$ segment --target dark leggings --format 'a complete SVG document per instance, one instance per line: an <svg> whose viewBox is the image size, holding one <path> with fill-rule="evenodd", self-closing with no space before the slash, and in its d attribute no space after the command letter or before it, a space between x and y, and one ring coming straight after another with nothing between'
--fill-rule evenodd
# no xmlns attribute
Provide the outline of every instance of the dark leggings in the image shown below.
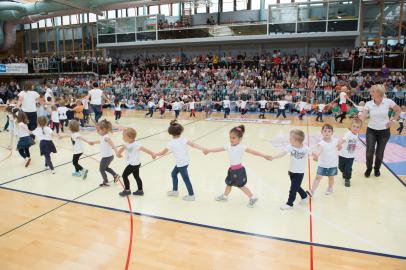
<svg viewBox="0 0 406 270"><path fill-rule="evenodd" d="M78 172L83 170L83 168L80 164L79 166L79 162L80 156L83 154L81 153L77 154L74 154L72 160L72 162L75 168L75 171Z"/></svg>
<svg viewBox="0 0 406 270"><path fill-rule="evenodd" d="M295 173L289 172L291 183L289 194L289 199L288 197L287 205L293 206L293 202L294 202L296 198L296 195L298 192L302 199L305 199L307 196L306 192L301 188L301 185L304 175L303 173Z"/></svg>
<svg viewBox="0 0 406 270"><path fill-rule="evenodd" d="M154 107L150 107L148 113L144 115L146 116L150 115L150 117L153 117L154 109Z"/></svg>
<svg viewBox="0 0 406 270"><path fill-rule="evenodd" d="M30 158L30 152L28 147L26 148L18 149L18 151L21 157L25 158L23 159L27 158Z"/></svg>
<svg viewBox="0 0 406 270"><path fill-rule="evenodd" d="M61 127L61 131L64 132L64 126L67 127L68 127L69 121L68 119L62 119L64 120L60 120Z"/></svg>
<svg viewBox="0 0 406 270"><path fill-rule="evenodd" d="M193 117L191 116L196 117L195 113L195 109L192 109L190 113L190 117Z"/></svg>
<svg viewBox="0 0 406 270"><path fill-rule="evenodd" d="M342 112L342 113L336 116L335 119L338 120L336 119L341 118L340 121L341 124L342 122L346 117L346 112Z"/></svg>
<svg viewBox="0 0 406 270"><path fill-rule="evenodd" d="M390 129L378 130L372 129L368 127L366 133L366 165L368 170L372 170L374 155L375 153L375 164L374 169L379 170L381 166L383 160L385 148L388 141L391 135L390 133Z"/></svg>
<svg viewBox="0 0 406 270"><path fill-rule="evenodd" d="M45 159L45 166L51 168L49 169L54 170L54 167L52 162L51 159L50 153L45 153L47 154L43 154Z"/></svg>
<svg viewBox="0 0 406 270"><path fill-rule="evenodd" d="M121 119L121 111L115 111L115 119L116 121L120 119Z"/></svg>
<svg viewBox="0 0 406 270"><path fill-rule="evenodd" d="M99 170L101 174L103 179L103 183L107 183L108 181L106 171L108 172L115 177L117 176L117 174L114 170L109 167L110 163L113 161L114 157L115 156L112 156L108 157L103 157L100 162Z"/></svg>
<svg viewBox="0 0 406 270"><path fill-rule="evenodd" d="M5 116L7 117L7 120L3 130L6 131L8 129L9 125L9 115Z"/></svg>
<svg viewBox="0 0 406 270"><path fill-rule="evenodd" d="M317 114L316 121L320 121L318 120L323 121L323 116L322 112L317 112Z"/></svg>
<svg viewBox="0 0 406 270"><path fill-rule="evenodd" d="M138 190L143 190L143 186L142 181L139 175L139 171L141 164L135 166L131 165L127 165L122 175L125 187L126 190L130 190L130 183L128 178L130 174L133 174L137 184Z"/></svg>
<svg viewBox="0 0 406 270"><path fill-rule="evenodd" d="M56 128L56 133L59 134L59 129L60 123L58 122L52 122L52 130L54 131ZM62 133L63 131L63 124L62 126Z"/></svg>
<svg viewBox="0 0 406 270"><path fill-rule="evenodd" d="M282 114L283 117L286 118L285 109L279 109L277 110L277 114L276 118L277 118Z"/></svg>
<svg viewBox="0 0 406 270"><path fill-rule="evenodd" d="M398 129L397 129L399 136L402 132L404 127L403 122L399 122L399 126L400 125Z"/></svg>

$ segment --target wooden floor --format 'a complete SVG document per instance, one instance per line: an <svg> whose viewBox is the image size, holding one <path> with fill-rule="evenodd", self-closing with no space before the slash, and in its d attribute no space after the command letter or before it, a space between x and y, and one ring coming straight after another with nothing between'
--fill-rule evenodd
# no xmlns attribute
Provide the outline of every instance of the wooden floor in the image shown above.
<svg viewBox="0 0 406 270"><path fill-rule="evenodd" d="M214 225L200 225L194 222L190 211L191 222L185 221L173 212L172 216L161 218L156 215L129 215L127 201L104 203L106 193L98 193L98 198L87 201L77 196L85 191L91 192L97 182L73 183L71 178L57 179L64 174L68 177L71 172L71 164L63 165L57 168L57 175L55 179L42 172L37 174L39 166L22 173L21 162L15 154L9 156L8 150L2 149L0 159L0 269L125 269L128 255L130 250L129 269L294 269L371 269L406 270L406 253L395 256L381 256L357 250L351 251L323 246L311 246L301 239L295 240L293 236L288 240L282 237L266 237L265 233L255 233L227 228L222 229ZM210 211L223 211L236 212L236 220L240 219L241 223L255 223L257 219L256 214L270 214L269 220L281 218L273 212L260 212L268 207L277 208L274 204L269 206L263 193L264 203L261 208L248 209L237 200L236 204L230 203L226 209L221 209L202 194L199 198ZM398 239L386 235L385 227L375 233L389 239L388 246L398 247L404 245L404 214L393 211L381 212L387 205L380 207L378 214L367 207L374 203L364 205L365 212L373 212L379 219L384 215L388 215L399 222L399 228L392 230L399 234ZM372 199L376 205L384 204L389 195L402 196L395 201L405 207L405 190L394 190L403 188L393 178L389 172L384 172L384 177L391 183L380 202L367 191L364 200ZM308 225L309 217L306 212L290 212L291 223L284 226L303 227L305 236L309 233ZM56 147L60 150L56 159L57 164L65 164L70 158L68 143L61 144ZM218 130L203 142L213 141L213 145L224 143L223 138L217 142L219 136L226 137L230 125ZM146 175L156 174L160 176L168 173L164 164L157 161L155 167L143 169ZM143 202L132 200L132 206L139 212L147 212L146 201L159 199L145 197ZM357 194L348 198L351 205L341 205L336 209L356 208L362 201ZM145 141L160 148L166 144L167 134L163 133L153 140ZM140 129L163 130L167 127L155 122L150 126L136 127ZM197 138L204 134L199 130L192 130L187 136ZM292 126L306 126L308 121L299 121L292 118ZM180 204L173 203L176 207L169 211L189 211ZM127 113L125 117L137 119L141 113ZM360 222L370 217L355 212ZM327 119L339 129L346 126ZM5 147L6 138L0 136L0 146ZM285 198L287 185L284 184L281 198ZM310 126L322 126L310 119ZM315 204L327 203L321 197ZM152 186L159 182L150 183L144 180L146 186ZM17 182L8 183L11 179L23 178ZM217 130L217 125L204 127ZM76 187L76 190L66 191L70 186ZM345 199L340 197L340 189L338 187L338 200ZM378 185L371 190L379 190L382 186ZM288 235L295 235L295 232L287 230ZM224 221L218 220L211 223L220 224ZM161 202L155 207L166 207ZM332 229L331 238L337 237ZM315 207L317 211L323 213L323 209ZM122 125L132 125L132 120ZM61 190L53 190L53 184ZM359 191L363 190L364 186L359 186ZM260 138L263 134L254 134ZM322 230L321 225L315 229ZM263 161L254 160L257 164ZM131 216L134 223L131 227ZM196 183L197 187L205 188ZM207 187L208 193L212 187ZM273 186L274 190L280 186ZM277 196L275 191L272 196ZM130 244L131 234L133 238Z"/></svg>

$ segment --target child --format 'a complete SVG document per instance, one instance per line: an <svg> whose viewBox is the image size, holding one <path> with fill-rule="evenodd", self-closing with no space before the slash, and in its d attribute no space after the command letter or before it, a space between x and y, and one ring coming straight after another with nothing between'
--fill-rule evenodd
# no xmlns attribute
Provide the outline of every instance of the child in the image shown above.
<svg viewBox="0 0 406 270"><path fill-rule="evenodd" d="M165 101L163 97L161 97L158 102L158 106L160 110L160 118L162 119L164 117L165 109Z"/></svg>
<svg viewBox="0 0 406 270"><path fill-rule="evenodd" d="M118 194L121 196L127 196L131 194L130 183L128 178L130 174L133 174L137 184L138 190L132 193L133 195L144 196L142 181L139 175L139 170L141 165L139 157L141 151L151 155L152 158L155 159L155 153L148 149L142 146L139 142L135 140L137 133L133 128L126 128L123 132L123 139L125 143L119 150L117 156L119 158L121 158L124 151L126 151L126 156L127 166L124 171L122 175L124 182L125 189Z"/></svg>
<svg viewBox="0 0 406 270"><path fill-rule="evenodd" d="M321 101L318 105L317 110L317 114L316 121L318 122L320 122L318 121L323 122L323 113L326 107L326 103L325 105L324 101Z"/></svg>
<svg viewBox="0 0 406 270"><path fill-rule="evenodd" d="M358 137L359 132L362 125L362 121L355 117L352 121L350 129L339 142L339 148L341 148L339 155L339 160L338 167L342 174L345 181L345 186L350 188L350 181L352 172L352 168L354 160L354 152L356 148Z"/></svg>
<svg viewBox="0 0 406 270"><path fill-rule="evenodd" d="M182 177L188 191L188 195L183 197L183 200L188 201L194 201L195 199L193 189L188 173L189 160L188 156L187 145L192 147L203 151L203 148L197 144L194 143L185 138L180 137L184 130L183 126L175 120L171 121L168 129L168 133L173 136L172 141L163 150L156 154L156 156L160 156L165 155L168 151L172 151L175 159L176 164L171 174L173 183L173 187L172 190L167 192L167 195L176 197L179 195L178 188L178 174L180 173Z"/></svg>
<svg viewBox="0 0 406 270"><path fill-rule="evenodd" d="M299 120L303 120L303 117L306 113L306 108L308 104L307 103L305 97L303 100L297 103L299 112Z"/></svg>
<svg viewBox="0 0 406 270"><path fill-rule="evenodd" d="M308 200L308 196L306 192L301 188L301 184L303 180L306 168L307 158L311 151L309 147L303 145L304 140L305 136L304 132L300 130L292 130L290 133L290 145L286 149L286 150L272 157L272 159L280 158L284 156L288 153L290 154L290 165L288 173L290 177L291 184L288 198L287 203L280 207L281 210L288 210L293 208L293 204L296 198L296 193L299 193L302 199L300 204L305 204Z"/></svg>
<svg viewBox="0 0 406 270"><path fill-rule="evenodd" d="M145 114L145 118L146 117L149 115L151 119L153 117L154 109L155 108L155 104L152 97L150 97L147 105L148 109L148 113Z"/></svg>
<svg viewBox="0 0 406 270"><path fill-rule="evenodd" d="M242 163L242 159L244 152L250 153L250 154L262 157L266 159L271 160L270 156L263 154L247 147L241 143L245 131L245 127L243 125L232 128L229 134L230 143L223 147L216 148L210 149L204 149L204 154L227 151L229 158L230 162L230 166L228 172L225 182L226 186L224 193L217 197L216 198L217 201L227 201L233 186L237 187L247 195L249 199L248 207L253 207L259 198L256 198L248 187L246 187L247 179L246 171Z"/></svg>
<svg viewBox="0 0 406 270"><path fill-rule="evenodd" d="M244 115L248 112L247 108L247 104L248 102L244 99L243 98L240 102L241 118L245 118L246 116Z"/></svg>
<svg viewBox="0 0 406 270"><path fill-rule="evenodd" d="M175 113L175 120L178 119L180 113L181 107L182 109L182 104L180 98L176 98L178 99L174 102L173 102L172 106Z"/></svg>
<svg viewBox="0 0 406 270"><path fill-rule="evenodd" d="M39 147L40 145L40 152L41 156L44 156L45 160L45 167L46 169L50 169L52 174L55 174L54 167L51 158L51 153L56 153L56 149L54 144L52 140L53 133L52 129L47 126L48 122L48 121L47 117L43 116L42 116L38 118L37 123L38 121L38 127L33 131L33 135L40 141Z"/></svg>
<svg viewBox="0 0 406 270"><path fill-rule="evenodd" d="M231 103L228 96L225 96L225 98L222 102L224 110L224 118L227 118L230 114L231 107Z"/></svg>
<svg viewBox="0 0 406 270"><path fill-rule="evenodd" d="M21 157L24 158L25 162L25 167L28 167L31 161L29 148L34 144L34 139L30 136L30 132L27 125L28 121L28 118L25 112L19 111L16 118L15 134L18 138L17 149L18 150Z"/></svg>
<svg viewBox="0 0 406 270"><path fill-rule="evenodd" d="M269 101L265 100L265 96L262 96L260 101L257 102L260 104L260 111L259 118L261 119L265 119L265 117L266 107L268 102Z"/></svg>
<svg viewBox="0 0 406 270"><path fill-rule="evenodd" d="M77 120L73 120L71 121L70 121L68 126L71 133L70 137L72 142L73 148L73 154L72 163L76 171L72 173L72 176L77 177L82 177L84 181L86 179L88 174L88 170L83 168L79 163L79 160L81 156L84 152L84 148L83 141L89 144L91 144L90 142L80 135L79 131L80 131L79 123Z"/></svg>
<svg viewBox="0 0 406 270"><path fill-rule="evenodd" d="M401 111L399 121L399 128L397 128L398 133L400 136L402 132L405 124L406 124L406 107L404 104L401 108Z"/></svg>
<svg viewBox="0 0 406 270"><path fill-rule="evenodd" d="M109 132L112 132L112 124L105 119L96 124L96 132L100 135L100 140L97 141L89 142L89 145L100 144L100 150L101 158L99 169L103 179L103 182L98 186L105 187L109 186L106 171L110 173L114 178L114 182L116 182L121 178L114 170L109 167L114 158L113 151L117 156L117 151L113 142L109 136Z"/></svg>
<svg viewBox="0 0 406 270"><path fill-rule="evenodd" d="M74 113L74 118L75 120L80 122L80 126L83 127L84 127L84 123L85 125L83 110L84 112L84 107L81 100L77 99L79 100L76 100L76 105L72 110Z"/></svg>
<svg viewBox="0 0 406 270"><path fill-rule="evenodd" d="M115 121L118 125L118 122L121 118L122 114L121 107L122 104L121 103L117 98L114 102L114 111L115 117Z"/></svg>
<svg viewBox="0 0 406 270"><path fill-rule="evenodd" d="M191 102L189 104L190 113L189 117L196 117L195 112L195 106L196 102L194 98L193 98Z"/></svg>
<svg viewBox="0 0 406 270"><path fill-rule="evenodd" d="M286 105L289 103L285 100L282 100L280 97L277 102L278 104L278 106L276 118L278 118L282 113L282 117L283 115L284 119L286 119L286 115L285 110L286 112Z"/></svg>
<svg viewBox="0 0 406 270"><path fill-rule="evenodd" d="M20 109L12 107L7 107L11 109L10 119L9 121L8 130L10 133L10 137L8 149L11 150L13 144L14 138L17 134L16 133L16 127L17 115Z"/></svg>
<svg viewBox="0 0 406 270"><path fill-rule="evenodd" d="M314 161L318 161L318 165L317 174L310 191L307 191L308 195L313 196L323 176L327 176L329 180L328 188L324 195L331 195L333 192L334 178L337 174L338 156L339 145L337 139L333 137L333 127L328 124L324 124L322 128L322 139L317 146L317 150L313 154Z"/></svg>
<svg viewBox="0 0 406 270"><path fill-rule="evenodd" d="M59 121L61 125L61 131L64 132L64 126L67 127L68 127L68 118L67 113L69 110L65 105L65 103L64 102L60 102L60 106L57 108L59 119ZM57 133L59 133L59 128L56 130L58 130Z"/></svg>
<svg viewBox="0 0 406 270"><path fill-rule="evenodd" d="M87 123L89 122L89 100L85 98L81 98L83 99L81 100L84 107L83 113L84 117L84 122Z"/></svg>
<svg viewBox="0 0 406 270"><path fill-rule="evenodd" d="M60 123L59 114L57 110L57 109L56 105L52 105L51 108L51 127L53 131L56 129L56 133L59 134Z"/></svg>

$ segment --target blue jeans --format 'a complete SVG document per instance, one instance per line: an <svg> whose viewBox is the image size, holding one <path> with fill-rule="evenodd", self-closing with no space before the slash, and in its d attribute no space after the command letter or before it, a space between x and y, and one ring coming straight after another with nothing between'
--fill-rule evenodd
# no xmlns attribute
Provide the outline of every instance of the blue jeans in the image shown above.
<svg viewBox="0 0 406 270"><path fill-rule="evenodd" d="M175 166L171 174L173 182L173 191L178 191L178 173L180 173L182 177L188 191L188 194L191 196L195 195L194 194L191 182L190 181L187 168L188 168L188 165L181 167L179 167Z"/></svg>
<svg viewBox="0 0 406 270"><path fill-rule="evenodd" d="M95 116L95 121L97 124L102 115L102 106L100 105L95 105L91 104L91 106L94 112Z"/></svg>

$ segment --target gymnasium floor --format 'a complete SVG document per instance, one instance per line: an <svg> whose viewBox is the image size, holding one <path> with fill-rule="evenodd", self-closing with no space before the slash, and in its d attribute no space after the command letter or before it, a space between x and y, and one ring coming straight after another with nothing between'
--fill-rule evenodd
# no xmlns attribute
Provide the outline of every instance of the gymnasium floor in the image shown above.
<svg viewBox="0 0 406 270"><path fill-rule="evenodd" d="M124 198L117 196L123 187L118 183L106 188L99 188L100 176L98 169L98 146L87 146L81 164L90 170L87 181L71 177L73 167L71 163L72 150L70 139L54 139L58 153L52 156L56 169L55 176L44 170L37 144L31 148L33 163L26 169L17 152L7 150L9 133L1 132L0 140L0 269L126 269L184 269L406 269L406 188L403 182L384 166L380 178L364 179L362 158L365 149L361 143L357 153L358 162L354 164L353 180L350 188L344 187L341 177L336 178L334 195L325 197L326 180L322 182L311 204L304 206L298 205L291 211L280 211L279 206L286 202L289 186L287 157L271 162L246 154L244 161L248 175L248 185L260 199L254 209L246 208L247 198L238 190L233 190L227 203L215 202L214 198L224 190L224 182L228 161L225 153L205 155L191 148L189 172L196 195L196 202L186 202L179 198L166 197L166 191L171 189L170 173L174 165L173 156L169 155L153 160L145 154L141 155L142 166L141 175L144 185L145 196ZM263 123L246 123L245 144L252 148L274 155L287 143L290 129L299 128L307 132L311 146L318 141L321 126L310 119L310 125L306 125L307 121L277 124L267 121ZM166 131L170 119L143 119L139 113L123 117L112 136L116 145L122 144L120 129L130 126L136 128L141 144L155 151L161 150L171 138ZM228 131L237 123L196 119L183 119L185 137L206 147L222 146L228 142ZM116 158L111 168L121 173L125 166L125 160ZM94 130L88 129L82 133L88 138L97 138ZM316 163L310 161L310 177L314 178ZM334 129L337 136L344 134L345 129L343 125ZM180 192L183 196L187 190L180 179ZM303 187L308 188L310 179L306 175ZM135 191L135 180L131 186ZM0 117L3 124L3 113Z"/></svg>

